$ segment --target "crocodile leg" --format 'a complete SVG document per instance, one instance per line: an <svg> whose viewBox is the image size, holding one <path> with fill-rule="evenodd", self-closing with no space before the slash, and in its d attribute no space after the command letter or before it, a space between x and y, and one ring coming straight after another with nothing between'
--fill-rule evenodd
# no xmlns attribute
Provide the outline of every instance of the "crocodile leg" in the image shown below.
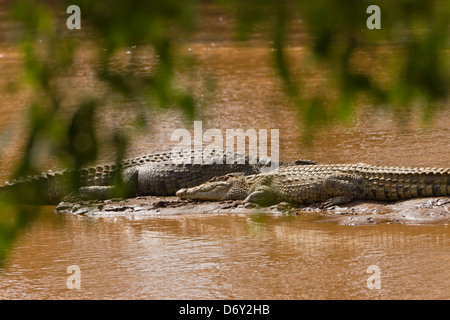
<svg viewBox="0 0 450 320"><path fill-rule="evenodd" d="M84 200L104 200L112 198L116 191L114 186L90 186L86 187L82 187L78 190L70 193L67 196L63 197L62 202L76 202Z"/></svg>
<svg viewBox="0 0 450 320"><path fill-rule="evenodd" d="M70 193L61 200L64 202L76 202L82 200L104 200L114 198L123 198L136 196L137 186L137 181L139 170L133 168L129 168L124 171L122 175L122 180L117 182L113 185L101 186L87 186L79 188L78 190Z"/></svg>
<svg viewBox="0 0 450 320"><path fill-rule="evenodd" d="M339 175L326 178L324 182L324 187L327 192L331 197L323 202L320 206L322 208L329 208L336 205L348 203L352 201L357 195L359 190L358 189L357 180L350 175Z"/></svg>
<svg viewBox="0 0 450 320"><path fill-rule="evenodd" d="M349 196L338 196L329 199L320 204L319 208L325 209L333 207L333 206L347 203L351 202L353 198Z"/></svg>
<svg viewBox="0 0 450 320"><path fill-rule="evenodd" d="M279 198L277 194L275 193L273 189L268 186L264 185L260 186L256 189L256 190L252 192L245 198L244 202L248 202L255 203L262 206L269 206L275 204L279 202Z"/></svg>

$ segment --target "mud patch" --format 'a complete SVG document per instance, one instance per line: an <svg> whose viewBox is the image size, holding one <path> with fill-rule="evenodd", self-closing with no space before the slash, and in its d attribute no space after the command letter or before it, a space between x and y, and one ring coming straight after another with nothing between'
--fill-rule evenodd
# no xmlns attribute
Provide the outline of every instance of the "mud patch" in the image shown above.
<svg viewBox="0 0 450 320"><path fill-rule="evenodd" d="M62 202L55 208L58 213L82 215L135 215L152 216L198 214L252 214L256 213L275 214L292 214L309 217L311 222L330 223L345 225L373 225L381 223L418 224L450 224L450 197L430 198L422 198L390 203L366 201L356 201L346 205L338 206L325 210L320 209L315 205L300 207L292 207L285 203L263 208L250 203L244 203L240 201L222 201L216 202L204 201L182 200L176 197L139 197L128 199L114 199L102 201L87 201L75 203Z"/></svg>
<svg viewBox="0 0 450 320"><path fill-rule="evenodd" d="M345 225L370 225L382 223L419 224L450 224L450 197L441 197L439 198L421 198L389 203L355 201L346 206L336 206L322 213L322 222L330 222Z"/></svg>
<svg viewBox="0 0 450 320"><path fill-rule="evenodd" d="M212 202L188 200L182 200L177 197L138 197L127 199L114 199L102 201L83 201L75 203L65 202L60 203L55 209L58 213L82 215L146 215L150 216L167 215L202 214L239 212L243 213L247 213L251 212L254 205L237 201L228 201Z"/></svg>

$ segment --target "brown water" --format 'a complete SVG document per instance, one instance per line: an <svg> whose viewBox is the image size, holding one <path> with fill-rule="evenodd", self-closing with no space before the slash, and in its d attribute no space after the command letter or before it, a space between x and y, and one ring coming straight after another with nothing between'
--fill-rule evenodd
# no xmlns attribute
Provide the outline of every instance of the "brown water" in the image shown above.
<svg viewBox="0 0 450 320"><path fill-rule="evenodd" d="M192 215L184 212L177 216L155 217L132 216L88 217L55 214L52 207L45 207L37 218L14 243L6 265L0 271L0 299L300 299L450 299L450 230L448 225L404 225L342 226L325 223L307 216L235 215ZM313 146L308 148L302 143L302 126L295 109L289 104L270 65L271 49L258 43L245 47L234 47L231 41L219 41L220 37L203 30L197 41L185 47L186 53L194 55L206 72L197 75L199 83L204 75L216 75L218 90L213 97L205 97L204 128L233 129L280 129L280 156L285 159L308 158L324 162L359 162L406 166L450 166L450 111L440 111L431 127L423 127L414 112L407 126L399 127L385 110L372 111L363 100L353 127L339 126L318 132ZM11 93L4 88L21 82L19 50L14 43L3 40L0 47L0 115L0 127L2 140L0 175L1 183L7 179L14 163L19 159L26 129L25 114L30 95L23 91ZM182 127L182 117L177 111L162 113L148 112L148 119L152 126L145 132L134 136L129 155L134 155L171 149L170 135L174 129ZM88 42L78 54L74 73L60 82L74 102L85 92L101 93L104 88L95 81L91 46ZM133 119L132 112L115 110L114 106L134 103L113 98L107 104L111 111L100 116L102 133L107 136L115 122ZM80 268L81 289L67 289L67 268L74 265ZM377 265L381 272L381 288L370 290L367 285L368 266ZM134 54L144 73L153 63L145 49L137 47ZM227 16L216 12L205 21L218 33L227 21ZM313 90L321 90L321 79L319 75L310 79L308 86ZM288 50L293 57L302 57L305 49L300 45ZM117 57L117 64L127 64L128 49ZM124 133L135 134L133 127L123 126ZM103 150L102 160L109 159L108 150Z"/></svg>
<svg viewBox="0 0 450 320"><path fill-rule="evenodd" d="M449 226L382 225L361 227L331 225L311 222L306 218L297 216L239 215L184 215L168 217L130 217L102 218L71 216L59 216L47 209L15 244L9 264L0 276L0 299L71 299L76 298L99 299L380 299L448 299L450 278ZM67 289L66 282L68 277L67 268L76 264L80 269L81 290ZM366 272L370 265L377 265L381 272L381 289L368 290L367 281L371 274Z"/></svg>

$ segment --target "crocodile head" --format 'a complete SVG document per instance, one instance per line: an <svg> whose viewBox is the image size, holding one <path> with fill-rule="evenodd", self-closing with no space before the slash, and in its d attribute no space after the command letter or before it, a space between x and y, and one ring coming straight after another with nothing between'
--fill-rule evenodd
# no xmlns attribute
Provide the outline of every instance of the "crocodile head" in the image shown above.
<svg viewBox="0 0 450 320"><path fill-rule="evenodd" d="M213 179L200 185L190 188L181 189L175 193L179 198L184 199L210 200L214 200L218 201L223 200L241 200L245 199L248 194L246 191L245 179L242 177L228 177L221 179Z"/></svg>

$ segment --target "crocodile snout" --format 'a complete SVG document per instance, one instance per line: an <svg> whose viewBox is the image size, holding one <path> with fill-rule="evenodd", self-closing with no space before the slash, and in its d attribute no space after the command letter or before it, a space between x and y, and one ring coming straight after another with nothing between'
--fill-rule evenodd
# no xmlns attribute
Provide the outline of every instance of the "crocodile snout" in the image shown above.
<svg viewBox="0 0 450 320"><path fill-rule="evenodd" d="M188 189L187 188L183 188L181 189L176 192L176 196L180 198L181 199L187 199L187 193Z"/></svg>

